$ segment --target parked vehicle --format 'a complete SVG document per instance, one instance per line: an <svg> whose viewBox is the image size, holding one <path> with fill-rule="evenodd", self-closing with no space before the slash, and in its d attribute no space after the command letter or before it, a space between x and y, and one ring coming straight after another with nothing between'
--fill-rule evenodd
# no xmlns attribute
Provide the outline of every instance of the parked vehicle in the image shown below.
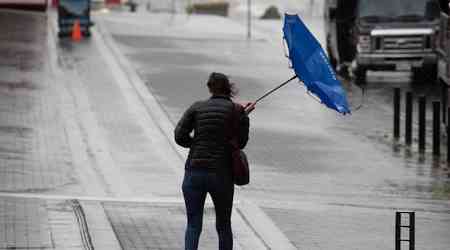
<svg viewBox="0 0 450 250"><path fill-rule="evenodd" d="M366 71L371 70L381 70L412 71L414 80L419 81L435 81L437 74L437 64L436 45L442 0L327 0L325 5L326 9L325 14L327 22L327 50L331 61L339 73L346 70L353 74L357 82L362 83L366 81Z"/></svg>
<svg viewBox="0 0 450 250"><path fill-rule="evenodd" d="M0 0L0 8L16 9L23 10L42 11L46 11L47 7L47 0Z"/></svg>
<svg viewBox="0 0 450 250"><path fill-rule="evenodd" d="M79 20L81 32L85 36L90 36L90 26L92 25L90 17L90 0L59 0L58 7L58 23L59 29L58 36L60 37L69 36L72 32L75 21Z"/></svg>

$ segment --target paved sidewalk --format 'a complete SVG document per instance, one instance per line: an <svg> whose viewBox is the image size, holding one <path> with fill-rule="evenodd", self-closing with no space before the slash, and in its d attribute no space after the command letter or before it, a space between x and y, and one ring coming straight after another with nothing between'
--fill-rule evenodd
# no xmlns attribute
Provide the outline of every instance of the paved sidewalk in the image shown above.
<svg viewBox="0 0 450 250"><path fill-rule="evenodd" d="M51 68L50 49L48 45L48 20L45 14L5 10L0 10L0 21L2 25L2 31L0 35L0 191L0 249L84 249L77 221L73 209L73 202L66 200L49 200L30 197L16 197L15 193L70 193L78 196L85 190L80 183L78 170L74 169L71 147L66 134L67 128L64 119L64 110L60 108L62 91L58 88Z"/></svg>
<svg viewBox="0 0 450 250"><path fill-rule="evenodd" d="M183 203L146 203L134 204L103 202L103 206L115 232L124 250L132 250L145 249L154 250L158 249L171 250L184 249L184 233L186 221L185 208ZM235 210L232 221L234 228L234 248L238 250L249 249L267 249L254 235L252 231L244 222L240 214ZM199 245L199 249L217 249L218 245L217 233L215 227L215 213L212 204L207 204L204 213L204 218L203 229Z"/></svg>
<svg viewBox="0 0 450 250"><path fill-rule="evenodd" d="M47 20L45 16L40 14L19 14L15 12L0 11L0 20L3 26L0 38L0 191L7 192L25 192L48 191L56 188L76 192L80 191L75 173L72 167L72 161L61 115L61 110L53 108L59 101L58 91L52 86L52 80L49 76L49 63L47 45Z"/></svg>
<svg viewBox="0 0 450 250"><path fill-rule="evenodd" d="M78 250L86 249L81 236L77 220L73 210L73 203L69 200L48 200L29 198L0 197L0 249L58 249L80 249Z"/></svg>

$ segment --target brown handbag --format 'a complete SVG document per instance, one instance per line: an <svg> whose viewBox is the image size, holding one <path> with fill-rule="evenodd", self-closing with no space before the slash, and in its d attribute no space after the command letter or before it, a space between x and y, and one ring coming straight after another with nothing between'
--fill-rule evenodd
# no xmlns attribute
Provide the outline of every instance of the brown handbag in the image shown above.
<svg viewBox="0 0 450 250"><path fill-rule="evenodd" d="M240 104L233 103L233 109L231 117L231 126L228 127L231 128L230 134L231 156L231 164L233 177L233 181L235 185L242 186L248 184L250 179L249 166L246 154L239 147L239 135L240 117L243 112L243 108Z"/></svg>

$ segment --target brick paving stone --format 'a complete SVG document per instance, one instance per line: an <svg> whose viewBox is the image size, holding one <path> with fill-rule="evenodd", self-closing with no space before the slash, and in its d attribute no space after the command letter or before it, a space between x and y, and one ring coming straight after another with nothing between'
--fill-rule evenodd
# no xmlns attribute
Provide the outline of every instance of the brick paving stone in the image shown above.
<svg viewBox="0 0 450 250"><path fill-rule="evenodd" d="M48 215L46 209L46 202L42 200L32 199L10 198L0 198L0 249L6 249L10 248L21 249L35 248L42 249L53 248L51 237L48 227ZM37 220L33 218L40 218Z"/></svg>
<svg viewBox="0 0 450 250"><path fill-rule="evenodd" d="M184 205L180 205L160 204L156 205L140 204L128 205L124 203L103 203L104 208L122 247L125 250L133 249L164 250L176 250L184 248L184 232L186 224L185 210ZM217 234L215 228L215 220L214 209L210 207L205 209L203 228L199 249L216 249L218 243Z"/></svg>
<svg viewBox="0 0 450 250"><path fill-rule="evenodd" d="M60 200L49 200L30 198L0 197L0 249L36 249L47 250L51 249L56 250L81 250L85 249L82 242L79 226L70 201Z"/></svg>

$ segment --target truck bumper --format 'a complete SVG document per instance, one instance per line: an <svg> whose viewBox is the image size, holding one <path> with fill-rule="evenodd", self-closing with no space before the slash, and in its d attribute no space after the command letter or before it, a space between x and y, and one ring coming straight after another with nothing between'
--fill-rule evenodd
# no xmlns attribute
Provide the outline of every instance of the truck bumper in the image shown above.
<svg viewBox="0 0 450 250"><path fill-rule="evenodd" d="M405 71L409 71L413 68L420 68L426 66L433 66L437 64L437 55L434 53L428 53L406 54L363 54L361 53L357 55L356 60L358 67L363 67L369 70L388 70Z"/></svg>

